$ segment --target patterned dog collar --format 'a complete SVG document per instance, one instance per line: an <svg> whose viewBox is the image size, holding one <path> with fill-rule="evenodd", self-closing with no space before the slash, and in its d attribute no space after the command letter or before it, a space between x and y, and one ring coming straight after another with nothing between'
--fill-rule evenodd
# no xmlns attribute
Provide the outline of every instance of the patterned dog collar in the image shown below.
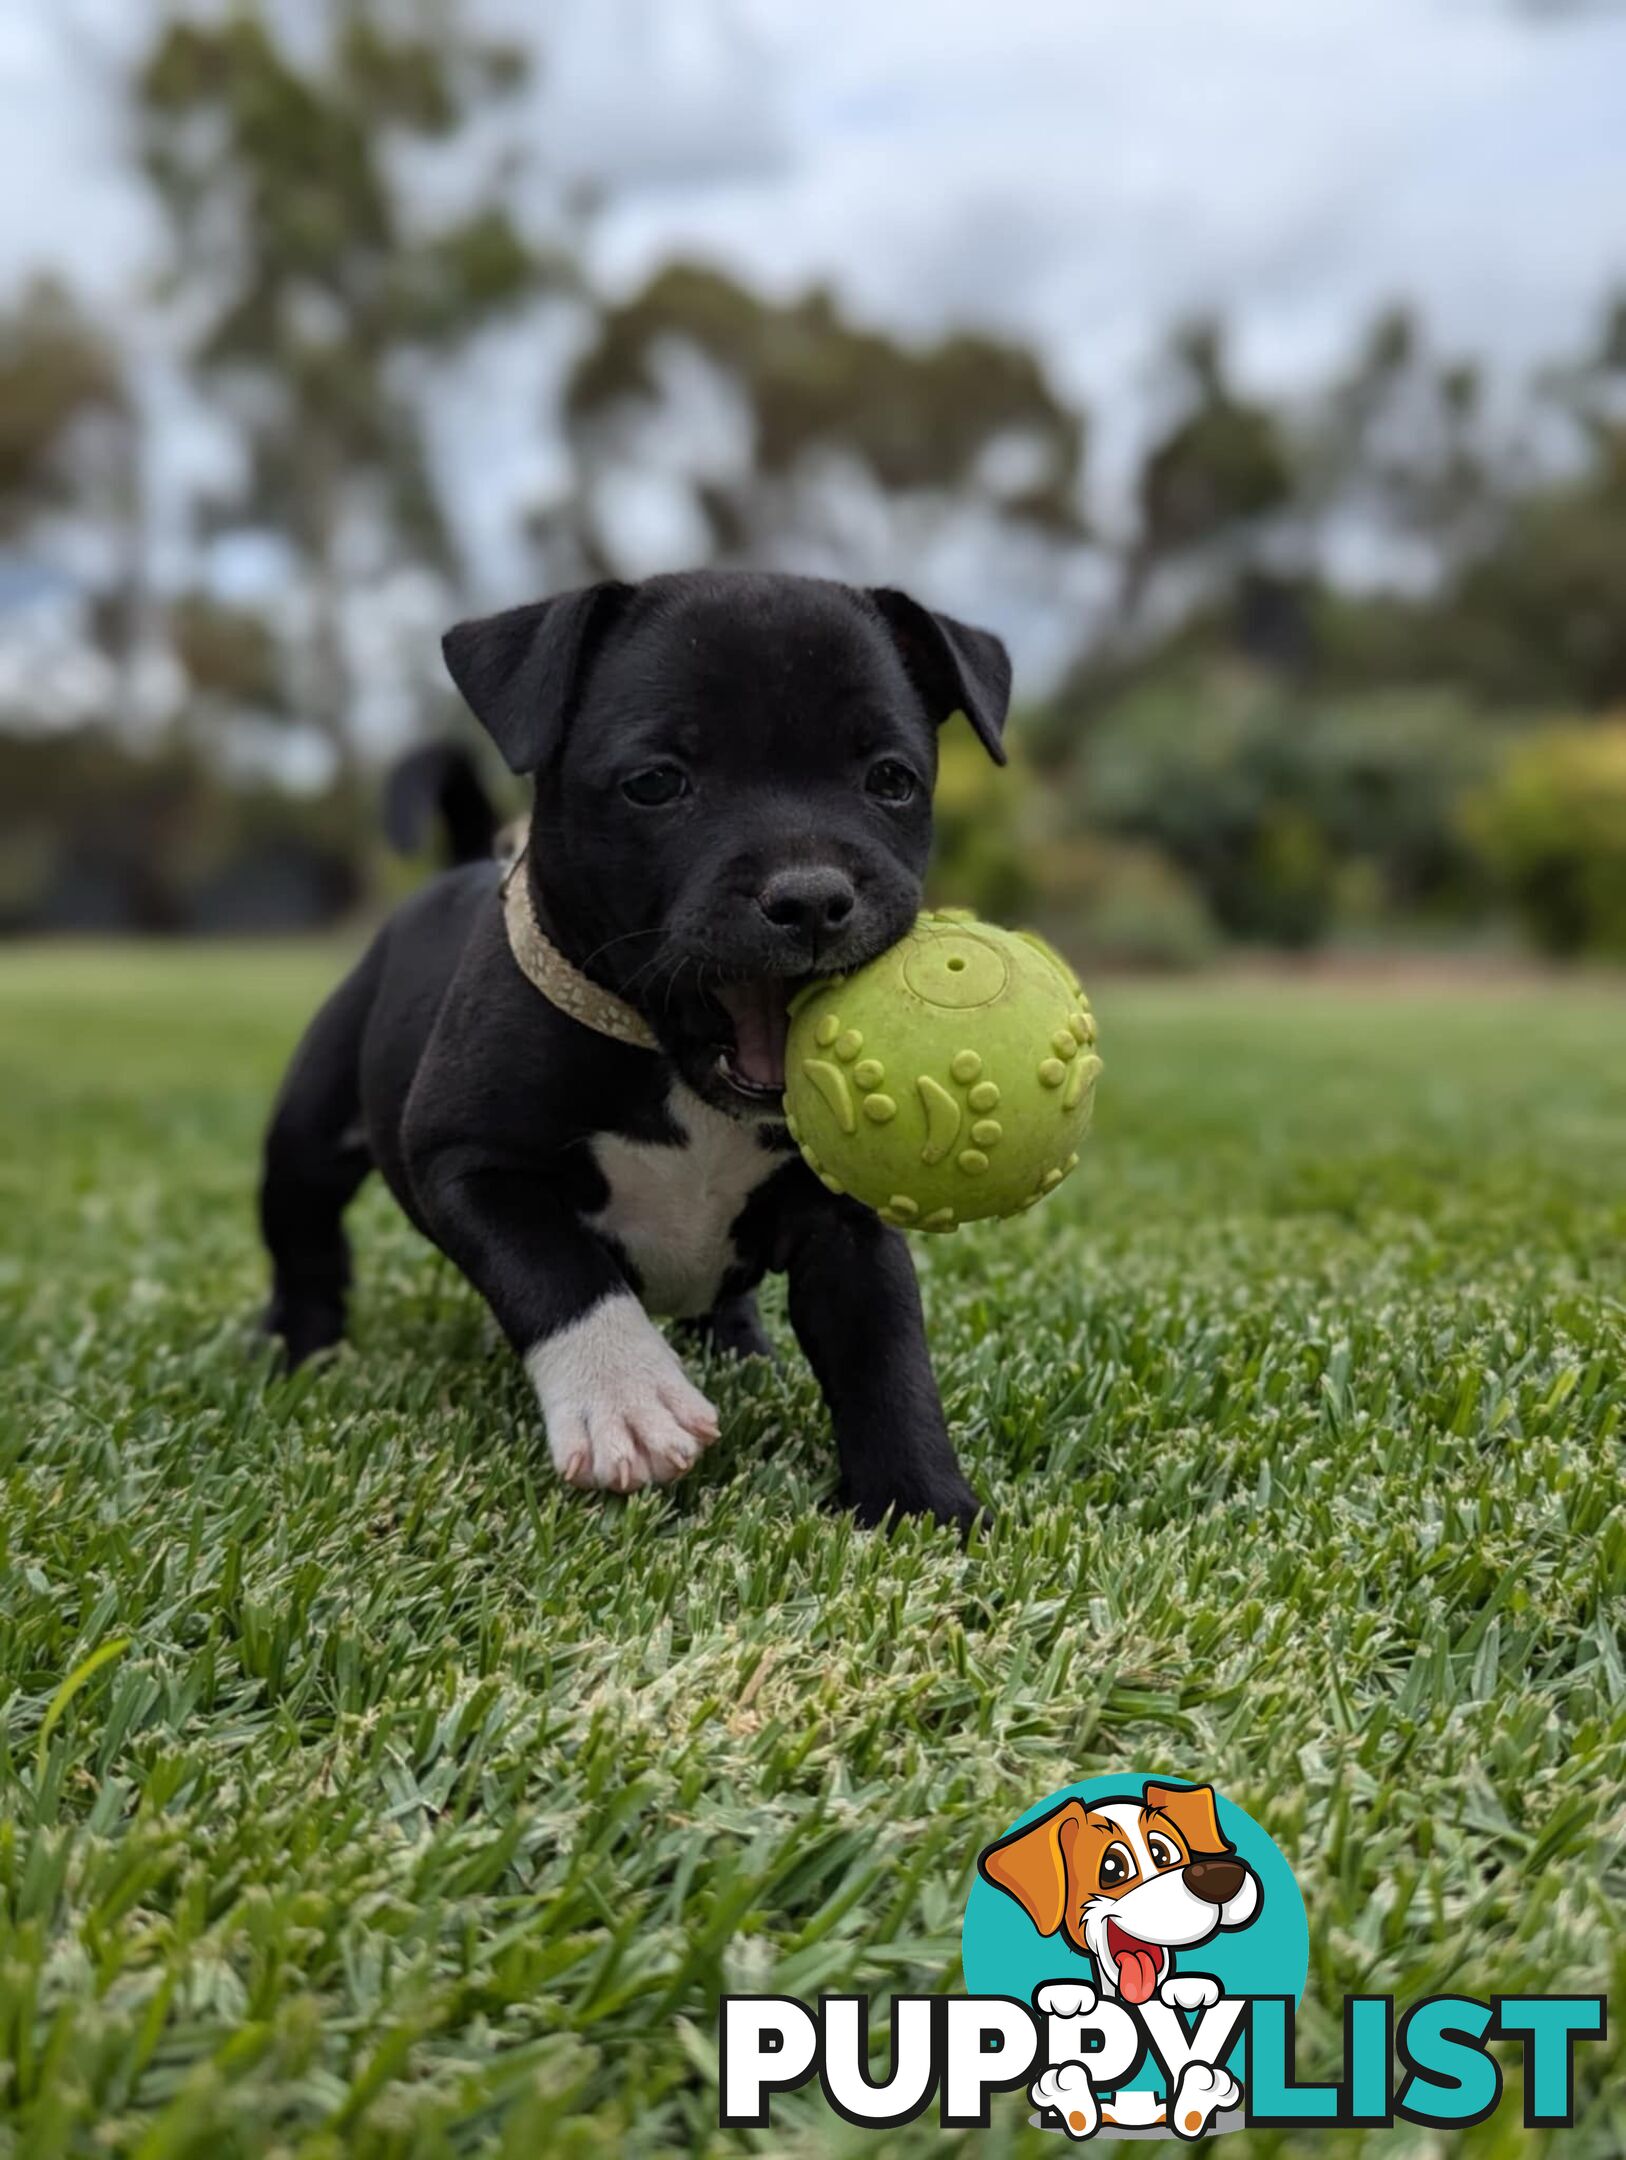
<svg viewBox="0 0 1626 2160"><path fill-rule="evenodd" d="M657 1037L647 1023L628 1003L582 974L544 935L537 922L524 869L527 854L523 847L506 869L503 881L503 900L508 941L517 965L536 989L559 1010L586 1027L629 1046L650 1050L658 1049Z"/></svg>

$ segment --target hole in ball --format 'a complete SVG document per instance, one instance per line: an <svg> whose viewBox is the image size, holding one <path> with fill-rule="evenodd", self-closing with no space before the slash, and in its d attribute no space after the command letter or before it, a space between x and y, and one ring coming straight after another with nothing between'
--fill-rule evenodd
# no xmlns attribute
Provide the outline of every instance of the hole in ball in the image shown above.
<svg viewBox="0 0 1626 2160"><path fill-rule="evenodd" d="M967 964L963 956L952 956L947 961L948 972L958 973L964 970Z"/></svg>

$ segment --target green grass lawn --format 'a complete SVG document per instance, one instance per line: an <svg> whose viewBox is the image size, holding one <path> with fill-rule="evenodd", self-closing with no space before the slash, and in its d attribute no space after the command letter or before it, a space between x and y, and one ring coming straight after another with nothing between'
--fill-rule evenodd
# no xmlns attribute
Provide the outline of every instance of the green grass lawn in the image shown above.
<svg viewBox="0 0 1626 2160"><path fill-rule="evenodd" d="M918 1245L939 1372L967 1468L999 1519L972 1551L923 1526L872 1537L819 1510L833 1467L817 1397L799 1360L710 1372L725 1438L686 1485L626 1502L570 1494L553 1480L526 1386L467 1287L371 1192L358 1207L353 1343L287 1382L247 1352L263 1272L249 1209L258 1134L282 1059L341 958L336 951L32 949L0 954L0 1697L0 2152L224 2160L236 2155L719 2151L714 2010L721 1990L912 1992L956 1985L960 1914L976 1850L1056 1785L1105 1768L1207 1775L1269 1828L1299 1872L1314 1941L1300 2043L1310 2069L1336 2068L1343 1993L1609 1989L1626 2030L1623 1406L1626 1402L1626 997L1616 988L1420 993L1209 985L1099 988L1106 1071L1086 1166L1053 1203L1014 1224ZM934 2127L868 2136L794 2096L756 2150L879 2154L949 2149ZM1626 2150L1626 2048L1583 2046L1576 2154ZM964 2149L1044 2151L1014 2096ZM1226 2150L1348 2152L1358 2134L1253 2134ZM1533 2146L1509 2108L1450 2148L1497 2154ZM1366 2133L1371 2150L1438 2152L1424 2131Z"/></svg>

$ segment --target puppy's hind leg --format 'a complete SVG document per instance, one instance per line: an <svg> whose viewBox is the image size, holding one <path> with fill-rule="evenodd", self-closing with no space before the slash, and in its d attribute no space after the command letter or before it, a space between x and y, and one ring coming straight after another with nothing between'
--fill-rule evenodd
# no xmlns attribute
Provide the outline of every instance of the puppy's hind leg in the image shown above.
<svg viewBox="0 0 1626 2160"><path fill-rule="evenodd" d="M679 1331L699 1348L738 1358L758 1356L774 1361L777 1355L762 1323L753 1289L721 1293L710 1312L698 1319L679 1323Z"/></svg>
<svg viewBox="0 0 1626 2160"><path fill-rule="evenodd" d="M290 1369L342 1338L350 1265L349 1245L342 1226L343 1212L372 1165L360 1125L359 1052L380 960L376 945L318 1012L297 1049L281 1089L266 1139L259 1202L261 1230L272 1260L272 1296L264 1318L266 1332L280 1339Z"/></svg>

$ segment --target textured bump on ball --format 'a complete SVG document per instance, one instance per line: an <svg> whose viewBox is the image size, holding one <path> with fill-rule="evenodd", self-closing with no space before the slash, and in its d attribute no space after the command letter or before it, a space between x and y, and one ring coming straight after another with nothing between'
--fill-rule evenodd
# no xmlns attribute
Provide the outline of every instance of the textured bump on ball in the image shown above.
<svg viewBox="0 0 1626 2160"><path fill-rule="evenodd" d="M839 1068L824 1060L813 1059L803 1061L803 1074L834 1115L842 1131L849 1135L856 1130L856 1119L846 1078Z"/></svg>

